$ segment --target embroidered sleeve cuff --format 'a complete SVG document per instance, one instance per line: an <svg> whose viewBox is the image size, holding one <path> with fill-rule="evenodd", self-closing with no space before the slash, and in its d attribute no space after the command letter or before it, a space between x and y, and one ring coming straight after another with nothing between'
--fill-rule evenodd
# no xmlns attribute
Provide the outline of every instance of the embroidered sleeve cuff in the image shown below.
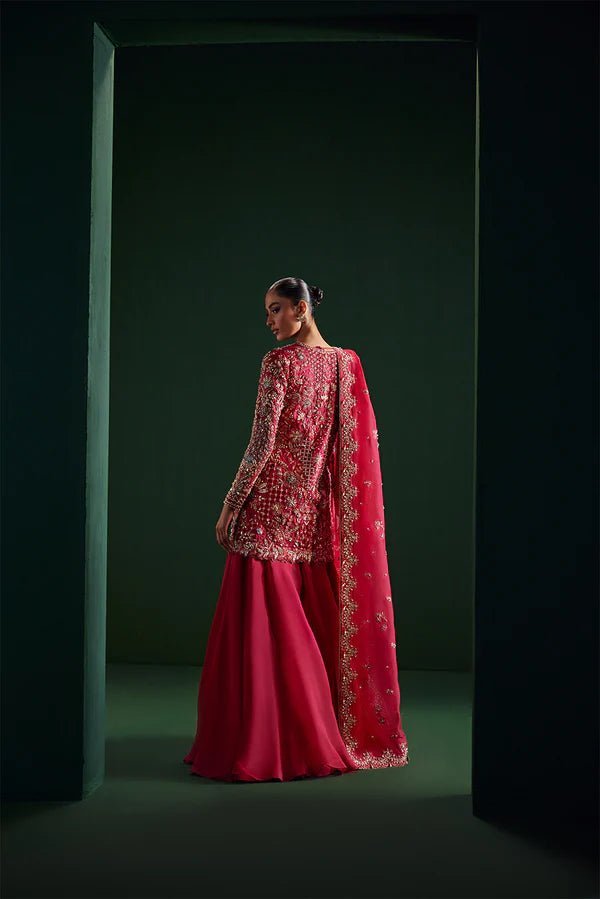
<svg viewBox="0 0 600 899"><path fill-rule="evenodd" d="M244 497L238 497L229 494L229 491L224 500L224 504L228 505L235 510L239 510L242 506L244 501Z"/></svg>

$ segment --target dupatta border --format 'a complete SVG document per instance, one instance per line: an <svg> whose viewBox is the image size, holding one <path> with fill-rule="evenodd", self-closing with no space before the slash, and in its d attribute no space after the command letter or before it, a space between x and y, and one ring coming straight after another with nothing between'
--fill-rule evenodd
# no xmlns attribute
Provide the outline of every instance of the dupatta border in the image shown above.
<svg viewBox="0 0 600 899"><path fill-rule="evenodd" d="M409 760L407 743L400 744L397 752L392 748L386 748L380 755L376 755L367 748L361 747L353 731L358 721L352 710L357 698L354 682L359 675L352 662L359 652L352 639L359 629L353 619L358 607L354 597L356 582L351 572L358 560L353 548L358 536L355 524L358 513L352 504L358 493L355 478L359 466L353 458L358 446L355 436L357 430L356 399L353 390L356 379L352 354L338 347L339 377L339 471L340 545L339 650L338 723L343 740L354 763L361 768L379 768L407 765Z"/></svg>
<svg viewBox="0 0 600 899"><path fill-rule="evenodd" d="M354 763L359 764L356 755L357 742L351 731L357 720L350 710L356 698L351 684L358 674L349 663L358 651L352 644L351 638L357 629L352 623L352 614L357 606L350 596L356 583L351 572L357 560L352 548L358 536L351 524L358 515L351 502L358 491L352 480L358 466L351 458L357 446L353 433L354 428L351 418L351 411L356 402L351 389L356 377L351 369L350 355L341 351L339 355L340 370L339 393L339 420L340 442L339 467L340 537L341 545L340 566L339 665L339 722L341 735Z"/></svg>

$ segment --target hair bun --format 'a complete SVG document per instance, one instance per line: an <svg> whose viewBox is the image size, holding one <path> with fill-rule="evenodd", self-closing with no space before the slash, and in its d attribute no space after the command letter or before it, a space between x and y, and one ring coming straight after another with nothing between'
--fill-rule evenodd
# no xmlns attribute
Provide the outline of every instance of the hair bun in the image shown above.
<svg viewBox="0 0 600 899"><path fill-rule="evenodd" d="M322 302L323 296L323 290L317 286L311 285L309 288L309 292L314 306L318 306Z"/></svg>

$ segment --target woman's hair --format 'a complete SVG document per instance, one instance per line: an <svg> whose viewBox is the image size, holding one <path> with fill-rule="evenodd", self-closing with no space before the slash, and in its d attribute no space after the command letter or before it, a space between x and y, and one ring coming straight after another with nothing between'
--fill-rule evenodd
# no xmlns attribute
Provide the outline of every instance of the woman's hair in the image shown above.
<svg viewBox="0 0 600 899"><path fill-rule="evenodd" d="M323 289L313 285L309 286L302 278L288 277L280 279L272 284L269 289L280 296L288 298L292 301L293 305L297 306L299 301L303 299L307 302L313 315L316 307L323 301Z"/></svg>

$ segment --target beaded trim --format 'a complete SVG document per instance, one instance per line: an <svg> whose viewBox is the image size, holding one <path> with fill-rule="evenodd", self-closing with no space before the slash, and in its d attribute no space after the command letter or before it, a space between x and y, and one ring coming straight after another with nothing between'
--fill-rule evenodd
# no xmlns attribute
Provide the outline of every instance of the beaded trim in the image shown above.
<svg viewBox="0 0 600 899"><path fill-rule="evenodd" d="M358 466L352 457L358 445L353 435L354 425L352 411L357 402L351 388L356 379L351 367L351 355L341 351L338 356L340 366L339 383L340 462L339 466L341 535L339 641L339 695L338 722L341 734L349 754L356 765L361 768L379 768L408 765L409 760L407 743L402 744L399 754L390 749L377 756L371 752L358 750L358 742L352 733L357 720L350 709L356 698L352 683L359 674L350 664L358 651L351 640L359 628L351 622L358 605L352 598L356 582L351 571L358 560L352 548L358 537L353 525L358 513L352 503L358 491L353 481Z"/></svg>
<svg viewBox="0 0 600 899"><path fill-rule="evenodd" d="M357 629L352 623L352 614L358 606L351 600L351 593L356 583L350 571L357 560L351 548L358 536L352 527L352 522L357 516L357 512L353 509L352 500L358 491L351 481L358 468L351 458L358 445L352 435L351 409L356 401L350 389L356 378L350 368L350 360L347 354L341 353L339 357L340 367L339 395L340 451L339 475L340 479L341 557L339 636L339 721L341 735L354 762L358 763L354 753L357 743L351 732L356 720L350 710L354 697L351 686L358 673L350 667L350 660L356 655L357 649L351 645L351 636Z"/></svg>
<svg viewBox="0 0 600 899"><path fill-rule="evenodd" d="M330 351L334 351L341 350L341 347L324 347L306 344L296 340L290 345L297 345L307 349L316 349Z"/></svg>

